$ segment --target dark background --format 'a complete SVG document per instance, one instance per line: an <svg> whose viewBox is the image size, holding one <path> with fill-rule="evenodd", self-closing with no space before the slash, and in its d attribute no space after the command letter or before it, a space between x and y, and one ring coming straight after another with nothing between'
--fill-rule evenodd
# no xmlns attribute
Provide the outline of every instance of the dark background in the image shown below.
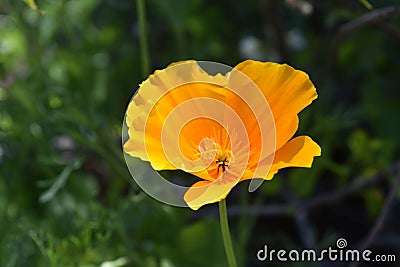
<svg viewBox="0 0 400 267"><path fill-rule="evenodd" d="M221 239L216 205L209 205L195 212L189 209L170 207L151 199L137 187L130 175L124 161L121 144L121 128L125 110L139 83L147 77L141 69L136 0L37 0L38 10L33 10L21 0L1 0L0 5L0 266L143 266L148 267L227 266ZM164 68L172 62L188 59L215 61L233 66L248 58L266 61L285 62L308 73L316 86L320 98L300 114L300 127L298 133L312 136L322 147L322 156L315 159L312 169L289 169L282 171L271 181L265 182L256 193L248 194L246 182L237 186L227 199L233 240L241 266L348 266L347 262L258 262L256 254L265 244L272 249L324 249L335 246L338 238L346 238L349 248L369 248L376 254L396 254L397 263L359 266L397 266L400 259L399 173L400 95L400 10L388 8L399 1L370 1L374 8L370 11L362 1L261 0L253 1L145 0L151 71Z"/></svg>

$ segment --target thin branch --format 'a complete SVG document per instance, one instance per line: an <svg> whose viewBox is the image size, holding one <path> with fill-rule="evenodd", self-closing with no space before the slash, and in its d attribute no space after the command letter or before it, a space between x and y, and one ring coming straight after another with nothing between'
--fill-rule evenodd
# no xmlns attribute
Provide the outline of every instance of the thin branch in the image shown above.
<svg viewBox="0 0 400 267"><path fill-rule="evenodd" d="M379 21L375 21L374 24L375 25L387 33L391 36L397 39L400 39L400 30L396 27L391 24L388 23L384 21L378 20Z"/></svg>
<svg viewBox="0 0 400 267"><path fill-rule="evenodd" d="M398 161L393 164L371 176L367 177L358 178L348 185L331 193L327 193L319 196L313 197L308 200L304 201L301 208L306 210L330 204L340 200L360 190L368 187L380 181L396 171L400 170L400 161ZM247 215L266 216L295 216L299 208L298 206L291 204L267 204L269 205L257 206L248 206L245 211L243 211L242 207L239 205L233 205L228 208L229 216L234 217L238 216L245 212ZM213 206L202 209L195 213L199 217L215 216L218 214L218 210Z"/></svg>
<svg viewBox="0 0 400 267"><path fill-rule="evenodd" d="M388 6L390 7L385 7L380 9L376 9L367 13L356 19L352 21L341 26L338 33L337 38L342 38L354 31L374 21L376 21L383 18L386 18L395 16L400 15L400 6Z"/></svg>
<svg viewBox="0 0 400 267"><path fill-rule="evenodd" d="M314 237L312 226L310 222L308 214L308 210L305 208L300 208L295 214L295 220L297 228L297 231L300 237L302 244L305 248L312 248L315 246L315 242Z"/></svg>
<svg viewBox="0 0 400 267"><path fill-rule="evenodd" d="M303 246L307 248L311 248L314 247L314 241L312 229L309 219L307 206L305 205L304 201L300 199L297 195L296 196L288 185L287 179L285 179L283 190L283 196L285 197L289 204L295 207L294 219L296 224L297 230L299 236Z"/></svg>
<svg viewBox="0 0 400 267"><path fill-rule="evenodd" d="M337 32L333 41L332 47L327 60L317 81L321 85L326 78L329 72L331 67L336 59L337 52L342 41L349 35L356 30L365 26L371 23L376 22L384 18L394 17L400 15L400 6L391 6L379 9L376 9L365 14L356 19L342 25Z"/></svg>
<svg viewBox="0 0 400 267"><path fill-rule="evenodd" d="M278 15L278 7L276 1L266 0L262 0L264 1L260 1L261 7L265 13L265 17L267 21L271 26L274 33L275 40L275 47L277 51L282 62L290 62L290 55L286 45L284 33L285 33L282 21Z"/></svg>
<svg viewBox="0 0 400 267"><path fill-rule="evenodd" d="M141 64L142 73L143 77L145 77L149 74L150 70L150 63L147 38L146 17L145 1L143 0L136 0L136 4L138 20L139 30L139 44L140 48Z"/></svg>
<svg viewBox="0 0 400 267"><path fill-rule="evenodd" d="M229 205L228 210L229 217L236 217L241 215L245 212L246 215L255 216L288 216L294 214L295 210L292 206L285 204L268 204L270 205L256 206L252 205L247 207L245 211L239 205ZM211 216L218 216L218 209L214 206L209 206L202 209L193 214L197 218L201 218Z"/></svg>
<svg viewBox="0 0 400 267"><path fill-rule="evenodd" d="M398 169L400 165L400 160L387 168L383 170L378 172L372 176L359 178L355 180L351 183L345 187L334 192L314 197L307 201L306 202L306 207L309 208L315 207L335 202L355 192L370 186L371 185L376 183L386 177L391 173L392 173Z"/></svg>
<svg viewBox="0 0 400 267"><path fill-rule="evenodd" d="M382 228L390 212L392 205L396 198L397 193L400 187L400 164L398 167L396 178L394 184L393 184L379 216L375 222L374 226L371 229L367 237L364 242L360 247L360 251L363 251L371 246L373 242ZM358 266L358 262L352 262L354 263L349 266L353 267L357 267Z"/></svg>

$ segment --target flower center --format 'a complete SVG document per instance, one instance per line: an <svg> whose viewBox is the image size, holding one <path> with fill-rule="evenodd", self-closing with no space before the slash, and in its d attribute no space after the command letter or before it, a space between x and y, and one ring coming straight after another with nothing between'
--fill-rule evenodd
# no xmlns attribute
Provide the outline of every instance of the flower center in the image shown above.
<svg viewBox="0 0 400 267"><path fill-rule="evenodd" d="M220 144L217 144L217 151L213 164L211 164L208 168L208 172L210 176L216 179L220 176L226 171L230 168L230 164L232 163L231 158L231 151L229 150L225 150L218 145Z"/></svg>
<svg viewBox="0 0 400 267"><path fill-rule="evenodd" d="M228 167L229 169L230 151L226 150L219 152L217 158L215 162L217 165L217 171L218 173L222 171L223 173Z"/></svg>
<svg viewBox="0 0 400 267"><path fill-rule="evenodd" d="M233 164L235 164L234 156L231 147L231 139L226 130L222 128L221 130L216 127L212 127L211 132L203 137L199 143L195 155L201 157L203 163L207 166L206 169L210 178L217 179L221 176L226 172L232 168Z"/></svg>

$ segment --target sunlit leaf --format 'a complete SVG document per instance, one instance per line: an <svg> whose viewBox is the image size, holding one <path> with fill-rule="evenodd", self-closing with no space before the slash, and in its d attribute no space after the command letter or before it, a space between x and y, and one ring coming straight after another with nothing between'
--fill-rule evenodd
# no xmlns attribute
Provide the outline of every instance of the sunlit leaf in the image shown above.
<svg viewBox="0 0 400 267"><path fill-rule="evenodd" d="M38 7L35 1L36 0L24 0L25 3L32 9L36 11L38 10Z"/></svg>
<svg viewBox="0 0 400 267"><path fill-rule="evenodd" d="M372 4L370 4L368 0L359 0L361 4L365 6L368 10L372 10L373 8Z"/></svg>

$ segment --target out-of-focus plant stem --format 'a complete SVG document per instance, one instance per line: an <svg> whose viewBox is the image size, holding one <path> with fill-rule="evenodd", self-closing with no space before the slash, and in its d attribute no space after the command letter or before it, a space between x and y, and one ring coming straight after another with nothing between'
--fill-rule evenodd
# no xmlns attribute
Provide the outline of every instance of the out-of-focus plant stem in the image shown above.
<svg viewBox="0 0 400 267"><path fill-rule="evenodd" d="M149 64L149 57L148 48L147 35L146 20L146 16L145 5L144 0L136 0L136 4L138 20L139 30L139 41L141 60L141 68L143 77L147 77L149 73L150 69Z"/></svg>

